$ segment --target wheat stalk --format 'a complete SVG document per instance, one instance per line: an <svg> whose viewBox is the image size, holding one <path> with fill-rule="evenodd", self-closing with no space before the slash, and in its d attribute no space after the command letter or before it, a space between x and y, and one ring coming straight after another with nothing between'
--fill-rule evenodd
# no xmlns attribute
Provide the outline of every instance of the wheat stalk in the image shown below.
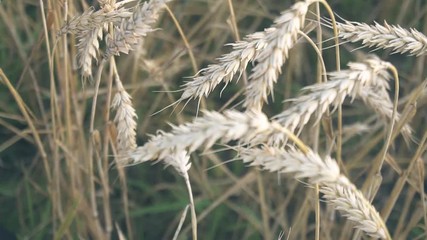
<svg viewBox="0 0 427 240"><path fill-rule="evenodd" d="M151 0L139 5L134 9L133 14L130 18L123 19L120 26L115 26L114 34L107 37L107 49L105 55L106 59L112 55L117 55L121 52L126 54L136 46L138 45L138 42L150 32L154 31L153 26L156 22L159 16L160 11L166 6L166 3L172 0Z"/></svg>
<svg viewBox="0 0 427 240"><path fill-rule="evenodd" d="M323 83L315 84L304 88L303 91L309 91L309 93L287 101L292 101L293 105L281 113L272 118L293 132L298 128L305 126L313 114L315 114L316 122L320 120L323 114L328 110L330 106L334 107L333 111L342 104L345 98L349 96L353 99L357 97L369 86L381 86L386 87L390 76L387 70L392 64L379 60L378 58L372 57L361 63L348 63L349 69L335 72L329 73L329 77L330 81Z"/></svg>
<svg viewBox="0 0 427 240"><path fill-rule="evenodd" d="M196 216L194 200L188 172L191 167L191 163L189 163L189 156L185 150L180 150L182 151L171 152L171 155L166 156L162 159L164 164L167 166L171 166L184 178L189 196L190 203L191 209L191 216L193 235L193 240L197 240L197 216Z"/></svg>
<svg viewBox="0 0 427 240"><path fill-rule="evenodd" d="M279 18L275 20L275 24L271 27L265 30L265 41L267 45L263 51L254 59L257 63L249 77L249 83L246 88L244 107L251 109L255 109L260 110L263 102L267 102L268 95L272 92L274 83L277 82L278 76L281 72L281 68L285 61L288 57L289 51L294 45L296 43L299 30L304 26L305 16L307 12L310 1L300 2L293 5L290 10L283 12Z"/></svg>
<svg viewBox="0 0 427 240"><path fill-rule="evenodd" d="M243 161L251 166L259 166L266 170L277 172L292 173L297 179L306 178L312 184L318 184L322 186L320 189L328 203L332 205L339 211L344 212L344 216L356 223L355 227L365 232L371 236L383 239L389 238L389 233L382 219L377 211L356 187L344 175L340 174L338 163L333 159L328 156L322 160L320 156L309 149L306 154L290 146L287 149L265 146L261 148L243 149L238 153Z"/></svg>
<svg viewBox="0 0 427 240"><path fill-rule="evenodd" d="M303 25L308 6L315 0L308 0L295 3L289 10L283 12L275 21L272 27L266 29L262 32L258 32L246 36L243 41L239 41L232 44L233 50L217 59L219 63L210 65L202 70L191 81L184 84L184 91L180 100L197 98L201 98L208 95L219 84L223 82L227 85L239 71L241 75L245 70L249 62L260 61L262 64L253 72L252 76L253 80L257 79L263 75L264 89L261 93L254 93L259 98L265 99L269 91L271 91L273 82L277 79L277 75L280 71L280 67L287 56L289 50L294 44L297 32ZM253 90L254 86L249 89Z"/></svg>
<svg viewBox="0 0 427 240"><path fill-rule="evenodd" d="M423 34L415 29L407 30L399 26L390 25L385 22L383 26L378 23L374 25L370 25L363 23L346 21L343 23L336 23L339 30L339 37L340 37L351 42L356 42L361 41L363 46L371 47L375 47L379 49L392 49L394 53L399 53L419 56L427 53L427 37Z"/></svg>

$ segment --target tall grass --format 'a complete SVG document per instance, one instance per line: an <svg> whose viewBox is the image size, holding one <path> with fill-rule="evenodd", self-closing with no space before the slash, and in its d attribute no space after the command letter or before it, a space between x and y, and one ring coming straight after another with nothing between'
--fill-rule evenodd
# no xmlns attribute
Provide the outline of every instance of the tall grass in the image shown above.
<svg viewBox="0 0 427 240"><path fill-rule="evenodd" d="M212 1L132 0L64 1L42 0L32 2L7 0L0 3L1 32L0 107L0 227L19 239L277 239L283 236L293 239L424 239L427 234L427 211L425 189L427 99L425 61L427 45L427 4L415 1L360 2L312 0L298 1ZM342 17L335 21L332 10Z"/></svg>

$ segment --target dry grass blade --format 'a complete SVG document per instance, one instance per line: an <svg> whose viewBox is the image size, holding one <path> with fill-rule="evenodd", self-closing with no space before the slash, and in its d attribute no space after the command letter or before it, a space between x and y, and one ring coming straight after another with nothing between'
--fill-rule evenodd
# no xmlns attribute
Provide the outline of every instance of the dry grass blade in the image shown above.
<svg viewBox="0 0 427 240"><path fill-rule="evenodd" d="M374 25L370 25L363 23L346 21L346 22L337 24L339 31L339 37L340 37L351 42L356 42L361 41L364 46L371 47L375 47L379 49L392 49L394 53L399 53L419 56L427 53L427 37L423 34L415 29L407 30L399 26L390 25L385 22L383 26L378 23Z"/></svg>

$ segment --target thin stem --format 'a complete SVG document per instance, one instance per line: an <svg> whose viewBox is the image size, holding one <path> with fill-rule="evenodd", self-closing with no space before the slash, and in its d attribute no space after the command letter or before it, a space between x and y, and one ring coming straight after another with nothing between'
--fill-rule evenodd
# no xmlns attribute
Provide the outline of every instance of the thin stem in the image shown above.
<svg viewBox="0 0 427 240"><path fill-rule="evenodd" d="M197 63L194 56L192 49L179 23L174 14L171 10L166 4L165 7L167 11L171 17L184 43L184 44L186 47L189 54L193 69L194 74L196 74L198 71Z"/></svg>
<svg viewBox="0 0 427 240"><path fill-rule="evenodd" d="M114 155L114 159L116 160L116 166L119 177L122 195L123 206L124 210L125 220L127 228L127 236L129 240L135 239L133 237L133 235L132 224L130 219L129 212L128 190L127 184L126 173L124 166L121 164L119 164L119 157L117 151L115 147L115 143L112 138L109 138L109 142Z"/></svg>
<svg viewBox="0 0 427 240"><path fill-rule="evenodd" d="M233 29L232 29L235 36L235 40L238 41L240 41L241 40L240 35L238 30L237 21L235 16L234 7L232 1L233 0L227 0L229 9L230 10L230 14L231 24ZM242 76L243 78L243 82L245 86L248 82L246 71L244 71Z"/></svg>
<svg viewBox="0 0 427 240"><path fill-rule="evenodd" d="M94 123L95 115L97 100L99 92L99 88L101 79L102 72L106 61L104 58L101 62L97 72L96 77L95 90L92 105L91 112L90 125L89 130L91 134L93 133L94 129Z"/></svg>
<svg viewBox="0 0 427 240"><path fill-rule="evenodd" d="M309 153L310 150L308 146L301 141L295 134L286 128L283 127L279 124L274 124L273 127L279 131L287 135L287 137L295 143L301 151L305 154Z"/></svg>
<svg viewBox="0 0 427 240"><path fill-rule="evenodd" d="M416 165L422 154L423 154L427 147L426 143L427 139L427 131L425 131L421 141L419 144L418 148L410 161L410 163L406 170L405 170L396 183L391 194L390 193L390 197L381 212L381 216L385 222L387 220L404 186L412 170Z"/></svg>
<svg viewBox="0 0 427 240"><path fill-rule="evenodd" d="M50 50L50 44L47 25L45 16L43 0L40 0L40 6L44 31L46 47L47 52L49 60L50 77L51 89L51 94L55 88L54 76L53 71L53 63L52 56ZM32 130L35 138L36 142L38 142L40 152L45 163L45 168L47 176L48 182L51 183L51 175L49 171L48 164L47 155L42 146L41 141L31 120L24 107L21 111L26 119ZM18 98L23 105L24 103L6 77L1 69L0 69L6 83L18 102ZM54 110L52 108L52 124L53 134L55 134L56 125L55 122ZM51 95L51 103L55 102L52 100L55 99L54 95ZM20 107L21 109L21 104L18 104ZM56 138L53 139L56 140Z"/></svg>
<svg viewBox="0 0 427 240"><path fill-rule="evenodd" d="M330 6L327 2L326 0L318 0L318 2L322 3L325 8L327 11L331 19L331 23L333 30L334 34L335 46L336 67L336 71L340 71L340 56L339 41L338 30L334 14Z"/></svg>
<svg viewBox="0 0 427 240"><path fill-rule="evenodd" d="M101 79L103 68L106 62L104 58L101 62L96 75L96 82L95 91L92 104L90 122L89 130L90 132L92 141L90 141L89 148L89 154L90 158L88 162L89 172L90 176L89 177L89 183L91 203L92 212L92 216L98 224L99 222L97 206L96 197L95 181L94 170L93 155L96 150L94 152L94 142L93 140L95 136L94 129L94 123L96 107L97 99L99 91L99 87ZM99 231L101 231L99 223L97 227Z"/></svg>
<svg viewBox="0 0 427 240"><path fill-rule="evenodd" d="M399 95L399 78L397 69L392 65L390 64L389 68L392 72L394 77L395 83L395 89L393 105L393 111L391 119L390 128L384 146L382 153L381 160L377 170L378 175L379 174L381 170L383 164L386 157L387 152L390 145L393 133L395 123L395 119L397 112L398 101Z"/></svg>
<svg viewBox="0 0 427 240"><path fill-rule="evenodd" d="M257 179L257 183L259 199L261 210L262 217L263 231L264 239L273 239L270 232L269 223L269 217L267 205L265 197L264 185L262 179L262 175L261 175L259 170L257 170L256 173Z"/></svg>
<svg viewBox="0 0 427 240"><path fill-rule="evenodd" d="M234 8L232 2L232 0L227 0L230 12L231 24L232 24L233 32L237 41L240 41L240 36L238 32L237 22L235 16Z"/></svg>
<svg viewBox="0 0 427 240"><path fill-rule="evenodd" d="M336 71L340 71L340 52L339 45L338 30L334 14L331 8L327 2L326 0L319 0L320 3L322 3L330 16L331 20L331 24L333 28L335 44L335 48L336 52L335 51L336 63ZM343 163L342 162L342 107L340 104L338 107L338 121L337 126L338 124L337 131L338 129L337 140L337 144L336 157L339 164Z"/></svg>
<svg viewBox="0 0 427 240"><path fill-rule="evenodd" d="M194 56L193 51L188 41L186 36L181 27L173 12L171 10L166 4L165 7L167 11L171 17L173 21L176 26L179 33L187 49L191 61L194 74L197 74L198 70L198 65ZM204 99L201 100L201 105L203 109L206 109L206 103Z"/></svg>
<svg viewBox="0 0 427 240"><path fill-rule="evenodd" d="M177 228L172 239L173 240L177 240L178 238L178 236L180 232L184 222L188 211L188 209L190 206L190 204L186 206L182 214Z"/></svg>
<svg viewBox="0 0 427 240"><path fill-rule="evenodd" d="M317 32L316 30L318 46L319 55L317 63L317 83L322 83L322 76L325 75L325 82L327 81L326 74L326 70L324 62L322 56L322 31L320 15L320 6L319 2L316 3L317 21ZM315 240L320 240L320 203L319 186L317 183L315 186ZM320 128L320 124L316 124L314 131L315 132L314 141L313 146L314 144L314 151L318 153Z"/></svg>
<svg viewBox="0 0 427 240"><path fill-rule="evenodd" d="M186 174L185 179L185 181L188 191L190 203L191 216L192 230L193 240L197 240L197 218L196 214L194 201L192 193L192 190L188 174Z"/></svg>
<svg viewBox="0 0 427 240"><path fill-rule="evenodd" d="M313 48L316 52L317 53L319 62L320 62L323 73L322 75L324 79L325 83L327 81L326 70L325 64L322 56L321 49L317 46L316 45L311 38L304 33L305 32L299 31L298 33L307 40L307 41Z"/></svg>

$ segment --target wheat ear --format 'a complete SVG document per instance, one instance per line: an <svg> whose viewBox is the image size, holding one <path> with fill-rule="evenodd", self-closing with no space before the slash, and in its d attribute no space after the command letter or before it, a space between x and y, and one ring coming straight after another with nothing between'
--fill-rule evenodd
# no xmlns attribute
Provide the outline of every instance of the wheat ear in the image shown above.
<svg viewBox="0 0 427 240"><path fill-rule="evenodd" d="M193 122L177 126L172 126L172 131L168 133L162 131L157 135L152 137L147 143L142 146L137 148L129 157L133 160L131 164L135 164L159 158L162 159L166 156L170 155L174 151L179 151L187 149L190 154L198 148L203 145L207 148L211 147L216 141L220 140L226 142L233 140L238 140L244 143L249 143L255 139L266 138L278 128L274 127L279 124L269 122L268 118L261 112L246 112L242 113L237 111L229 110L222 114L217 112L205 112L203 117L196 118Z"/></svg>
<svg viewBox="0 0 427 240"><path fill-rule="evenodd" d="M154 31L153 26L156 22L162 9L167 5L164 5L172 0L152 0L136 6L131 17L126 19L123 19L119 27L117 25L115 28L114 34L107 37L107 49L105 55L106 59L112 55L117 55L121 52L126 54L136 46L138 45L138 42L150 32Z"/></svg>
<svg viewBox="0 0 427 240"><path fill-rule="evenodd" d="M336 23L339 30L339 37L352 42L356 42L361 41L364 46L371 47L375 47L379 49L392 49L394 53L399 53L419 56L427 53L427 37L423 34L415 29L407 30L399 26L390 25L385 22L383 26L378 23L374 25L370 25L363 23L346 21L343 23Z"/></svg>
<svg viewBox="0 0 427 240"><path fill-rule="evenodd" d="M369 86L382 86L385 88L390 77L387 71L391 64L387 62L381 61L377 58L373 57L368 59L361 63L348 63L349 69L335 72L329 73L329 77L330 81L323 83L315 84L304 88L303 91L309 91L309 93L294 99L288 100L293 102L291 107L272 118L274 119L293 132L298 128L305 126L314 113L318 122L322 116L330 106L334 106L334 110L343 103L344 99L348 96L354 99Z"/></svg>
<svg viewBox="0 0 427 240"><path fill-rule="evenodd" d="M356 223L355 227L363 231L373 237L384 239L389 239L389 234L384 222L377 211L356 187L345 176L341 174L337 162L328 156L323 159L311 150L304 153L290 146L286 149L265 146L262 148L242 149L239 153L243 161L253 166L259 166L266 170L277 172L292 173L297 179L306 178L312 184L318 184L321 186L320 190L329 204L333 205L336 209L344 213L344 216Z"/></svg>
<svg viewBox="0 0 427 240"><path fill-rule="evenodd" d="M253 61L260 51L266 47L265 36L265 32L256 32L245 37L243 41L239 41L230 45L232 46L233 50L229 53L223 55L217 59L218 63L209 65L209 66L199 71L199 73L190 81L184 84L184 91L180 99L183 100L190 98L190 99L197 98L201 98L208 95L214 88L222 82L229 83L239 71L241 75L245 70L249 62Z"/></svg>
<svg viewBox="0 0 427 240"><path fill-rule="evenodd" d="M389 233L383 220L375 208L353 184L348 183L346 184L326 184L320 188L320 192L324 194L323 198L327 199L327 202L343 213L344 216L355 223L355 227L363 231L372 237L391 240Z"/></svg>
<svg viewBox="0 0 427 240"><path fill-rule="evenodd" d="M274 83L277 82L278 76L281 72L281 68L287 58L288 58L289 50L293 47L297 40L297 36L299 31L304 25L305 18L310 2L306 1L307 2L298 2L292 6L289 10L283 12L280 17L276 19L273 26L265 30L265 36L266 48L254 59L257 63L249 77L249 83L246 88L244 107L251 109L255 109L260 110L263 102L267 102L268 95L272 92Z"/></svg>
<svg viewBox="0 0 427 240"><path fill-rule="evenodd" d="M78 41L77 48L77 58L78 66L81 70L81 75L85 78L92 78L92 61L98 61L99 45L99 39L103 39L103 27L95 27L88 30L79 33L77 37Z"/></svg>
<svg viewBox="0 0 427 240"><path fill-rule="evenodd" d="M330 182L336 182L340 181L339 179L343 177L340 173L339 167L336 161L327 156L324 161L316 154L310 150L307 154L305 154L291 146L288 150L281 148L264 145L262 148L242 148L239 153L244 163L249 163L250 166L258 166L271 172L279 172L294 173L296 178L308 178L309 182L313 184L318 184Z"/></svg>
<svg viewBox="0 0 427 240"><path fill-rule="evenodd" d="M132 105L131 96L127 93L122 84L120 80L118 75L116 75L115 80L116 80L117 92L114 97L112 102L111 107L116 110L116 114L114 120L117 126L117 150L120 162L128 162L126 157L128 152L133 150L137 147L136 140L136 128L137 124L136 121L137 116L135 110Z"/></svg>
<svg viewBox="0 0 427 240"><path fill-rule="evenodd" d="M96 11L95 12L93 6L85 11L80 15L74 17L62 26L58 32L58 36L69 33L77 34L81 32L84 32L90 29L96 28L100 28L104 27L106 23L114 22L116 23L121 21L122 19L130 17L132 14L129 10L125 8L111 9L106 10L102 9Z"/></svg>

